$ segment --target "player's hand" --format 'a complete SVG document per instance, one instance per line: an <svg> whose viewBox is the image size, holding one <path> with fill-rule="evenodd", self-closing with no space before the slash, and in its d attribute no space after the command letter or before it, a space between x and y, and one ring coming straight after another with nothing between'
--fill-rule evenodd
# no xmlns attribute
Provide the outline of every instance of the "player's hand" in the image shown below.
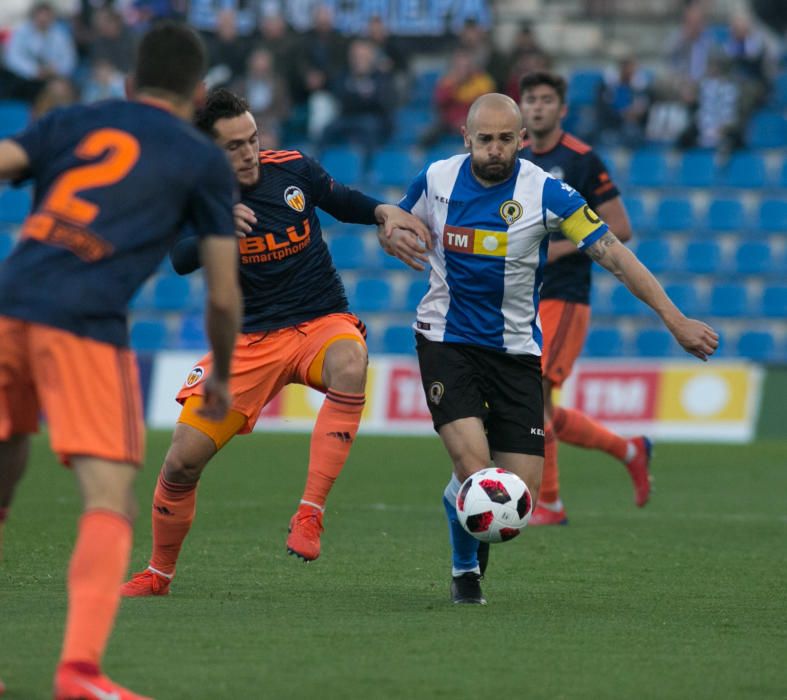
<svg viewBox="0 0 787 700"><path fill-rule="evenodd" d="M236 203L233 208L233 215L236 235L240 238L244 238L252 231L252 227L257 221L255 214L249 207L241 203Z"/></svg>
<svg viewBox="0 0 787 700"><path fill-rule="evenodd" d="M203 403L197 410L198 415L208 420L215 421L219 421L225 418L230 406L231 401L228 382L219 380L212 374L205 380Z"/></svg>
<svg viewBox="0 0 787 700"><path fill-rule="evenodd" d="M429 259L422 241L416 234L411 231L403 229L393 229L389 235L381 224L378 228L378 239L383 250L388 254L397 258L413 269L419 271L424 271L424 263L428 263Z"/></svg>
<svg viewBox="0 0 787 700"><path fill-rule="evenodd" d="M431 233L427 226L417 217L395 205L382 204L376 207L375 212L378 222L383 226L386 237L390 238L395 229L402 229L412 232L417 238L421 240L425 248L431 250L433 246Z"/></svg>
<svg viewBox="0 0 787 700"><path fill-rule="evenodd" d="M671 325L670 329L673 335L681 346L689 353L704 361L715 352L719 344L719 336L710 326L700 321L684 317Z"/></svg>

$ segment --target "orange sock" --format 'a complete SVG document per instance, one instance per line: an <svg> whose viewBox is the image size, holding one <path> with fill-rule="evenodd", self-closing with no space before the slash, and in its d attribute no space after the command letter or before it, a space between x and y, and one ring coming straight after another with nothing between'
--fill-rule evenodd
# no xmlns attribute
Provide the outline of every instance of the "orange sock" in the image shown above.
<svg viewBox="0 0 787 700"><path fill-rule="evenodd" d="M553 426L558 439L570 444L587 448L602 450L619 460L624 461L627 453L628 441L624 438L612 432L582 412L572 409L556 407L553 414Z"/></svg>
<svg viewBox="0 0 787 700"><path fill-rule="evenodd" d="M78 534L68 572L68 609L61 663L84 663L99 666L113 625L120 599L120 586L127 571L132 541L132 530L130 522L123 515L107 510L92 510L83 514L79 522Z"/></svg>
<svg viewBox="0 0 787 700"><path fill-rule="evenodd" d="M318 415L312 435L307 480L302 501L322 508L333 485L344 465L357 432L365 402L364 394L343 393L329 388Z"/></svg>
<svg viewBox="0 0 787 700"><path fill-rule="evenodd" d="M557 460L557 442L552 424L545 425L545 437L544 444L545 452L541 486L539 494L539 502L550 503L556 502L559 498L559 472Z"/></svg>
<svg viewBox="0 0 787 700"><path fill-rule="evenodd" d="M161 473L153 496L152 515L153 549L150 561L150 566L160 572L169 575L174 574L177 560L183 543L191 527L196 511L196 501L197 483L185 484L167 481Z"/></svg>

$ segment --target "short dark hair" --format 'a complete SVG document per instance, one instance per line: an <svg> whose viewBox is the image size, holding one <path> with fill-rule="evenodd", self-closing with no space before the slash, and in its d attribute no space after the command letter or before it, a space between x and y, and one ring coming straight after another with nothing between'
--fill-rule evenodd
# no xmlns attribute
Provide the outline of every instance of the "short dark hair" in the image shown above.
<svg viewBox="0 0 787 700"><path fill-rule="evenodd" d="M527 73L520 78L520 94L523 95L526 91L541 85L546 85L554 89L557 93L562 103L565 103L567 88L566 80L560 75L544 71L539 71L535 72Z"/></svg>
<svg viewBox="0 0 787 700"><path fill-rule="evenodd" d="M163 91L174 94L184 99L190 99L205 73L207 66L207 54L203 41L195 31L185 24L172 21L163 21L155 25L145 33L138 47L134 72L136 89L143 90Z"/></svg>
<svg viewBox="0 0 787 700"><path fill-rule="evenodd" d="M211 136L215 136L214 125L218 120L240 116L249 110L249 105L244 98L225 88L216 88L208 96L204 106L196 113L195 122L196 127Z"/></svg>

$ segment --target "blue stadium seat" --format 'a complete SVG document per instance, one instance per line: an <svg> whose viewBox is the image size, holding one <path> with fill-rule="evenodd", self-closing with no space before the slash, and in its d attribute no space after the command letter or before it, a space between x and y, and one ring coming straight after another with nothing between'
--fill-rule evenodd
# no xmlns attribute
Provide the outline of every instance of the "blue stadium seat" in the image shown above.
<svg viewBox="0 0 787 700"><path fill-rule="evenodd" d="M590 303L594 316L605 315L609 315L613 313L611 299L612 290L614 286L598 283L594 266L591 290ZM599 278L607 272L599 272Z"/></svg>
<svg viewBox="0 0 787 700"><path fill-rule="evenodd" d="M415 311L419 303L428 290L429 286L428 279L420 277L411 281L405 295L404 310L409 311Z"/></svg>
<svg viewBox="0 0 787 700"><path fill-rule="evenodd" d="M787 158L783 158L779 180L779 186L783 188L787 188Z"/></svg>
<svg viewBox="0 0 787 700"><path fill-rule="evenodd" d="M141 320L133 323L131 327L130 339L132 348L139 352L154 352L164 349L167 345L167 338L168 332L166 324L160 320Z"/></svg>
<svg viewBox="0 0 787 700"><path fill-rule="evenodd" d="M746 216L743 204L740 200L734 199L714 199L710 204L707 214L707 225L710 230L714 232L742 232L746 225Z"/></svg>
<svg viewBox="0 0 787 700"><path fill-rule="evenodd" d="M320 161L325 170L335 179L343 184L352 185L357 183L361 180L362 170L362 160L360 154L356 150L346 147L332 147L325 150L320 157Z"/></svg>
<svg viewBox="0 0 787 700"><path fill-rule="evenodd" d="M584 70L574 71L569 77L567 100L571 106L588 105L594 105L597 99L599 88L603 81L603 72L599 69Z"/></svg>
<svg viewBox="0 0 787 700"><path fill-rule="evenodd" d="M357 270L368 266L367 256L366 254L363 237L360 235L344 234L346 235L330 235L328 245L335 266L340 270Z"/></svg>
<svg viewBox="0 0 787 700"><path fill-rule="evenodd" d="M14 100L0 100L0 138L4 138L15 134L24 129L30 118L30 107L26 103Z"/></svg>
<svg viewBox="0 0 787 700"><path fill-rule="evenodd" d="M612 313L619 316L638 316L646 313L647 306L633 295L625 286L618 284L613 287L610 297Z"/></svg>
<svg viewBox="0 0 787 700"><path fill-rule="evenodd" d="M764 288L762 303L762 312L764 316L775 318L783 318L787 317L787 285L772 285Z"/></svg>
<svg viewBox="0 0 787 700"><path fill-rule="evenodd" d="M720 185L739 188L762 188L766 182L766 169L765 162L761 155L757 153L743 151L734 153L727 164L721 171L717 171L717 181Z"/></svg>
<svg viewBox="0 0 787 700"><path fill-rule="evenodd" d="M742 317L750 314L750 311L746 286L742 284L729 283L727 284L718 284L714 286L711 292L710 305L710 314L714 316L727 317Z"/></svg>
<svg viewBox="0 0 787 700"><path fill-rule="evenodd" d="M188 349L199 350L208 348L208 342L205 330L205 321L203 315L185 315L182 320L179 332L179 347L183 349Z"/></svg>
<svg viewBox="0 0 787 700"><path fill-rule="evenodd" d="M646 232L652 228L652 222L647 213L644 201L641 198L628 195L624 197L624 204L628 214L635 235Z"/></svg>
<svg viewBox="0 0 787 700"><path fill-rule="evenodd" d="M689 187L708 187L713 183L715 170L714 152L705 150L692 150L683 154L681 161L678 167L677 180L678 185Z"/></svg>
<svg viewBox="0 0 787 700"><path fill-rule="evenodd" d="M764 233L783 232L787 232L787 201L780 199L768 199L761 202L759 210L759 227Z"/></svg>
<svg viewBox="0 0 787 700"><path fill-rule="evenodd" d="M17 224L22 223L30 211L31 205L31 192L27 189L21 189L10 187L6 187L0 194L0 222L4 223Z"/></svg>
<svg viewBox="0 0 787 700"><path fill-rule="evenodd" d="M657 228L663 231L685 231L695 228L696 224L691 201L687 198L679 197L669 197L661 200L658 205L656 215Z"/></svg>
<svg viewBox="0 0 787 700"><path fill-rule="evenodd" d="M737 343L737 354L742 357L757 361L767 361L775 358L776 344L774 336L770 332L764 331L748 331L741 334Z"/></svg>
<svg viewBox="0 0 787 700"><path fill-rule="evenodd" d="M392 293L391 287L386 280L375 277L368 277L359 279L353 289L350 304L352 310L359 312L374 312L390 310L392 303L391 299Z"/></svg>
<svg viewBox="0 0 787 700"><path fill-rule="evenodd" d="M720 244L714 240L706 241L691 241L686 246L684 263L686 271L695 274L710 274L718 272L721 268L722 252Z"/></svg>
<svg viewBox="0 0 787 700"><path fill-rule="evenodd" d="M669 243L663 239L663 237L640 241L636 248L636 255L650 271L657 274L673 268L672 257Z"/></svg>
<svg viewBox="0 0 787 700"><path fill-rule="evenodd" d="M775 266L773 260L771 247L766 242L760 241L744 241L738 247L735 254L735 269L738 274L745 275L762 275L767 274L773 271Z"/></svg>
<svg viewBox="0 0 787 700"><path fill-rule="evenodd" d="M382 343L384 352L392 354L414 354L415 348L414 329L410 326L393 325L386 328L383 334L383 339Z"/></svg>
<svg viewBox="0 0 787 700"><path fill-rule="evenodd" d="M410 90L410 104L419 106L428 107L432 104L434 91L443 71L438 70L426 70L416 75L412 86Z"/></svg>
<svg viewBox="0 0 787 700"><path fill-rule="evenodd" d="M772 96L772 101L777 108L783 109L787 109L787 71L784 71L778 74L774 82Z"/></svg>
<svg viewBox="0 0 787 700"><path fill-rule="evenodd" d="M665 285L665 290L667 294L683 313L692 316L700 315L706 311L706 304L699 288L691 283L673 283Z"/></svg>
<svg viewBox="0 0 787 700"><path fill-rule="evenodd" d="M427 107L404 107L397 112L391 141L395 144L408 145L412 145L416 143L419 137L426 127L430 125L433 120L433 115L431 109Z"/></svg>
<svg viewBox="0 0 787 700"><path fill-rule="evenodd" d="M671 334L667 331L663 329L644 329L639 331L635 339L635 354L641 357L668 357L674 354L676 344Z"/></svg>
<svg viewBox="0 0 787 700"><path fill-rule="evenodd" d="M629 173L628 180L631 185L642 187L660 187L667 184L668 169L665 155L659 151L641 150L635 152L632 156L629 165Z"/></svg>
<svg viewBox="0 0 787 700"><path fill-rule="evenodd" d="M413 161L408 151L403 148L384 148L374 154L372 162L372 170L376 182L382 186L397 187L403 190L407 187L420 169Z"/></svg>
<svg viewBox="0 0 787 700"><path fill-rule="evenodd" d="M188 278L177 275L166 275L157 279L155 283L152 302L155 309L163 311L179 311L187 309L191 302L191 292Z"/></svg>
<svg viewBox="0 0 787 700"><path fill-rule="evenodd" d="M14 244L14 239L11 233L5 232L0 232L0 260L7 258L13 248Z"/></svg>
<svg viewBox="0 0 787 700"><path fill-rule="evenodd" d="M590 331L587 338L584 350L587 355L593 357L611 357L622 356L626 354L626 346L624 337L620 330L614 327L591 327Z"/></svg>
<svg viewBox="0 0 787 700"><path fill-rule="evenodd" d="M746 141L750 148L777 148L787 146L787 121L780 111L772 111L765 110L755 113L748 124Z"/></svg>

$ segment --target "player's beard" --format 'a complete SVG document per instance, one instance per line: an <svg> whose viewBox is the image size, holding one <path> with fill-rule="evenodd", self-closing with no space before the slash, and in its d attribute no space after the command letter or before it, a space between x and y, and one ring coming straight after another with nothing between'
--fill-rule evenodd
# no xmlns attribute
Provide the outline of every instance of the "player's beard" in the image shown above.
<svg viewBox="0 0 787 700"><path fill-rule="evenodd" d="M471 164L473 171L479 179L489 182L502 182L510 178L514 171L517 158L517 153L515 152L509 161L500 160L492 162L480 163L474 159Z"/></svg>

